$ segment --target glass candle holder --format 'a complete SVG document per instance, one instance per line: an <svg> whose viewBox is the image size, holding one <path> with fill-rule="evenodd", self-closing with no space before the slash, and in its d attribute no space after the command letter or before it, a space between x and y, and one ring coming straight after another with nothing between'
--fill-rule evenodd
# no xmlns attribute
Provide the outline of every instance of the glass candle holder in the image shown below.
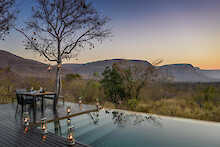
<svg viewBox="0 0 220 147"><path fill-rule="evenodd" d="M48 71L51 72L52 68L50 64L48 67Z"/></svg>
<svg viewBox="0 0 220 147"><path fill-rule="evenodd" d="M71 109L71 107L69 105L67 108L67 114L70 115Z"/></svg>
<svg viewBox="0 0 220 147"><path fill-rule="evenodd" d="M83 98L79 97L79 104L82 104L82 99Z"/></svg>
<svg viewBox="0 0 220 147"><path fill-rule="evenodd" d="M24 128L24 133L26 134L29 130L29 128L27 127Z"/></svg>
<svg viewBox="0 0 220 147"><path fill-rule="evenodd" d="M30 123L30 117L28 112L24 112L23 117L23 122L25 127L28 127Z"/></svg>
<svg viewBox="0 0 220 147"><path fill-rule="evenodd" d="M61 68L62 66L62 64L60 62L57 66L57 68Z"/></svg>
<svg viewBox="0 0 220 147"><path fill-rule="evenodd" d="M69 117L67 120L67 126L70 126L71 124L71 119Z"/></svg>
<svg viewBox="0 0 220 147"><path fill-rule="evenodd" d="M48 133L47 128L47 118L45 117L41 119L41 130L43 134L47 134Z"/></svg>
<svg viewBox="0 0 220 147"><path fill-rule="evenodd" d="M97 110L100 110L101 107L100 106L99 100L97 98L96 100L96 104Z"/></svg>
<svg viewBox="0 0 220 147"><path fill-rule="evenodd" d="M75 144L74 131L74 126L70 126L68 129L67 141L68 145L74 145Z"/></svg>

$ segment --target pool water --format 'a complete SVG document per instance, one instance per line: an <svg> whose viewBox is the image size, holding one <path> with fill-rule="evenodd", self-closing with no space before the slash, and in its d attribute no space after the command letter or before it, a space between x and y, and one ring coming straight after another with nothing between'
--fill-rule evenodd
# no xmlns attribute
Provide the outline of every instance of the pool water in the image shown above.
<svg viewBox="0 0 220 147"><path fill-rule="evenodd" d="M85 114L75 117L71 118L71 122L75 127L75 132L74 130L76 140L82 143L90 145L96 147L220 147L220 123L212 123L208 122L185 119L166 117L151 116L146 114L139 114L116 110L101 110L100 112L96 112ZM60 121L49 123L48 126L49 131L61 136L66 137L67 135L67 120L60 120Z"/></svg>

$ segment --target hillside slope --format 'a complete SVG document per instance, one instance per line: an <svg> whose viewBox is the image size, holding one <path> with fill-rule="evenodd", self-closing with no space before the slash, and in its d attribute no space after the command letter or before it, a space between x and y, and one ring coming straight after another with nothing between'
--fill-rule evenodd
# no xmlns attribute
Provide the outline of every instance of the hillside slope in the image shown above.
<svg viewBox="0 0 220 147"><path fill-rule="evenodd" d="M157 66L159 73L160 74L164 76L164 75L171 76L173 81L176 82L219 82L220 80L220 70L201 70L198 68L194 67L190 64L171 64L169 65ZM48 73L48 65L40 62L20 57L6 51L0 50L0 68L4 68L10 66L12 71L19 75L24 76L46 77L50 76L55 75L55 67L54 67L52 72ZM99 73L100 76L101 74L107 66L111 66L115 63L120 63L124 66L126 67L130 66L134 66L143 68L148 66L151 65L149 62L141 60L114 59L110 60L107 60L92 62L84 64L63 64L62 69L63 75L71 73L77 73L81 75L82 77L87 79L93 77L94 73Z"/></svg>
<svg viewBox="0 0 220 147"><path fill-rule="evenodd" d="M161 66L159 67L161 72L172 76L174 81L177 82L214 82L217 80L211 77L207 74L206 75L201 72L195 67L194 67L190 64L170 64L172 65L167 65Z"/></svg>
<svg viewBox="0 0 220 147"><path fill-rule="evenodd" d="M117 59L113 59L111 60L107 60L92 62L85 64L64 64L63 67L67 74L68 73L78 73L83 76L87 78L91 78L92 77L94 73L99 73L100 76L101 74L107 66L111 67L114 63L120 63L124 66L133 66L131 65L140 66L146 66L152 65L149 62L141 60L135 60Z"/></svg>
<svg viewBox="0 0 220 147"><path fill-rule="evenodd" d="M0 50L0 68L10 67L12 71L20 75L25 76L45 76L47 73L47 65L43 63L28 59L25 59L21 57L15 55L6 51Z"/></svg>

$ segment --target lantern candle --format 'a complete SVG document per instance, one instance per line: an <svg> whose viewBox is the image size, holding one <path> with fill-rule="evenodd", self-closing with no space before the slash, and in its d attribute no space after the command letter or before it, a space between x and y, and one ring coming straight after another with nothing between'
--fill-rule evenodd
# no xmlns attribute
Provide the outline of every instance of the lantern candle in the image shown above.
<svg viewBox="0 0 220 147"><path fill-rule="evenodd" d="M27 133L29 129L30 128L26 127L24 129L24 133Z"/></svg>
<svg viewBox="0 0 220 147"><path fill-rule="evenodd" d="M46 141L47 136L46 135L42 135L42 140L45 141Z"/></svg>
<svg viewBox="0 0 220 147"><path fill-rule="evenodd" d="M70 126L71 124L71 119L69 117L67 120L67 125Z"/></svg>
<svg viewBox="0 0 220 147"><path fill-rule="evenodd" d="M80 96L79 99L79 104L82 104L82 101Z"/></svg>
<svg viewBox="0 0 220 147"><path fill-rule="evenodd" d="M56 66L59 68L61 68L62 64L60 63Z"/></svg>
<svg viewBox="0 0 220 147"><path fill-rule="evenodd" d="M28 112L24 112L23 117L24 121L23 119L24 123L24 126L27 127L29 126L30 120L29 113Z"/></svg>
<svg viewBox="0 0 220 147"><path fill-rule="evenodd" d="M71 107L67 107L67 111L68 115L69 115L71 111Z"/></svg>
<svg viewBox="0 0 220 147"><path fill-rule="evenodd" d="M50 64L48 67L48 71L51 72L52 68Z"/></svg>
<svg viewBox="0 0 220 147"><path fill-rule="evenodd" d="M47 119L46 118L42 118L41 121L41 129L43 134L49 133L47 131L47 120L46 122Z"/></svg>
<svg viewBox="0 0 220 147"><path fill-rule="evenodd" d="M46 130L45 124L44 126L43 124L42 130Z"/></svg>
<svg viewBox="0 0 220 147"><path fill-rule="evenodd" d="M74 145L75 144L74 133L74 128L72 125L70 128L69 126L67 139L68 145Z"/></svg>
<svg viewBox="0 0 220 147"><path fill-rule="evenodd" d="M72 141L73 140L73 136L71 132L68 137L69 141Z"/></svg>
<svg viewBox="0 0 220 147"><path fill-rule="evenodd" d="M99 111L100 108L100 104L98 99L96 99L96 106Z"/></svg>

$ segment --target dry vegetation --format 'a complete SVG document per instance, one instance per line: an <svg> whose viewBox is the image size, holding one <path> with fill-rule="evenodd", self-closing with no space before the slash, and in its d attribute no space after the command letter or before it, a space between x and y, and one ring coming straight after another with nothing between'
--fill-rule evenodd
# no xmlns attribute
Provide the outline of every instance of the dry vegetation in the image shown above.
<svg viewBox="0 0 220 147"><path fill-rule="evenodd" d="M79 77L81 76L72 76L68 75L70 76L63 77L62 84L62 94L67 101L77 102L79 97L82 97L83 103L88 103L95 104L97 97L104 107L124 109L141 112L157 114L170 116L174 116L197 119L205 120L216 121L220 122L220 83L196 83L192 84L182 83L159 83L157 82L145 85L141 90L138 98L128 98L121 100L117 103L111 101L106 94L102 84L99 80L84 80ZM31 77L27 78L24 78L16 76L7 76L14 74L8 69L0 69L0 103L7 103L12 102L12 99L15 98L15 88L29 88L33 86L35 89L39 89L40 86L45 88L48 90L54 90L55 79L39 79Z"/></svg>

